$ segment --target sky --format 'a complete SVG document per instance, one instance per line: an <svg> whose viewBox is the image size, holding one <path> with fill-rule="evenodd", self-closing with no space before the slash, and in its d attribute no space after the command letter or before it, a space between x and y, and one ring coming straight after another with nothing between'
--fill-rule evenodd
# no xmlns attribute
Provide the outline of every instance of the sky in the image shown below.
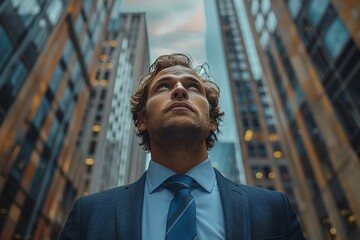
<svg viewBox="0 0 360 240"><path fill-rule="evenodd" d="M151 63L159 56L163 54L169 54L177 52L188 53L193 58L195 65L206 61L205 44L205 18L204 13L203 0L123 0L121 6L121 12L146 12L147 27L149 38L150 53Z"/></svg>

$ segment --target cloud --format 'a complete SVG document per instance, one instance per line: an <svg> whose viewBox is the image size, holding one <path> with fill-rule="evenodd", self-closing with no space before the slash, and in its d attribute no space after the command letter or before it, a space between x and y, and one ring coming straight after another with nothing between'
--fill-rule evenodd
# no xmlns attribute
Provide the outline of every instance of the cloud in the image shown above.
<svg viewBox="0 0 360 240"><path fill-rule="evenodd" d="M162 0L154 0L150 1L142 0L125 0L122 5L121 12L144 12L146 13L150 47L151 49L151 60L153 61L158 55L180 52L189 53L193 58L195 63L203 62L205 58L205 45L204 41L205 31L205 20L202 0L174 0L170 1Z"/></svg>

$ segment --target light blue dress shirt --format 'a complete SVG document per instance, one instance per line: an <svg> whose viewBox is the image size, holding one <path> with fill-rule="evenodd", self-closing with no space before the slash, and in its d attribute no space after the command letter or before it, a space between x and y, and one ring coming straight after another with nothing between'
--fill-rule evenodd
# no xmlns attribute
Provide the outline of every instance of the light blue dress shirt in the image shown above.
<svg viewBox="0 0 360 240"><path fill-rule="evenodd" d="M191 193L195 201L196 209L197 239L225 239L224 220L219 191L214 170L209 159L208 159L185 173L192 177L200 186L192 190ZM160 186L170 176L177 173L151 160L149 166L146 177L144 192L144 198L142 218L142 239L147 240L157 240L165 238L165 234L168 209L171 201L173 197L172 193Z"/></svg>

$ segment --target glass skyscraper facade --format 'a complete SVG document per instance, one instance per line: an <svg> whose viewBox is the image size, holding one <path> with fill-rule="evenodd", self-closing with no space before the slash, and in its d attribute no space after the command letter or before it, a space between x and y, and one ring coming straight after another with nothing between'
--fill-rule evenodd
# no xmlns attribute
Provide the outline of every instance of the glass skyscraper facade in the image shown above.
<svg viewBox="0 0 360 240"><path fill-rule="evenodd" d="M245 3L263 69L265 83L273 100L279 127L280 138L284 139L286 154L292 163L296 184L296 198L301 219L307 235L309 239L360 239L360 196L357 184L360 180L360 137L360 103L359 99L360 85L358 80L360 75L360 26L359 22L360 2L351 0L284 0L280 1L260 0L246 0Z"/></svg>
<svg viewBox="0 0 360 240"><path fill-rule="evenodd" d="M145 17L145 13L114 13L111 18L105 38L102 44L101 53L98 58L96 69L96 73L91 80L92 88L83 119L82 126L77 143L85 158L85 162L87 166L86 187L84 194L92 193L121 185L127 184L139 178L145 170L145 153L138 144L139 140L136 136L130 108L130 97L141 77L149 66L149 52Z"/></svg>
<svg viewBox="0 0 360 240"><path fill-rule="evenodd" d="M55 0L50 1L34 0L21 1L15 0L0 0L0 171L0 239L56 239L75 198L83 192L85 182L83 177L86 171L84 157L76 147L76 139L81 124L81 120L91 88L90 78L94 73L94 64L99 53L101 44L114 1L77 1Z"/></svg>
<svg viewBox="0 0 360 240"><path fill-rule="evenodd" d="M267 89L263 82L262 72L255 46L253 42L251 30L247 21L247 17L244 5L228 0L216 0L216 5L217 13L216 17L219 21L221 40L223 46L227 70L226 74L229 81L237 128L240 141L241 152L245 175L247 184L274 190L282 191L286 192L295 209L296 207L292 181L288 158L284 152L282 143L277 131L277 127L273 117L272 104L268 96Z"/></svg>

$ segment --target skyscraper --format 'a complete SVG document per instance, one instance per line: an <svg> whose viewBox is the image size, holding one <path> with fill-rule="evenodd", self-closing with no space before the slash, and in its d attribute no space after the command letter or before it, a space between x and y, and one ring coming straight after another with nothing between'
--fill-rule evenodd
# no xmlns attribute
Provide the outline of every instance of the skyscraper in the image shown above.
<svg viewBox="0 0 360 240"><path fill-rule="evenodd" d="M229 81L237 128L238 134L240 139L241 153L244 166L246 181L249 185L253 185L273 190L277 190L286 192L295 208L296 207L294 198L293 185L290 175L288 158L283 151L281 142L278 135L272 112L272 104L269 99L266 88L263 83L262 72L260 66L256 65L258 61L255 46L251 45L252 41L251 31L248 24L245 10L242 5L238 5L230 0L216 0L216 19L218 19L220 27L221 41L223 45L226 66L227 70L226 74Z"/></svg>
<svg viewBox="0 0 360 240"><path fill-rule="evenodd" d="M108 188L126 184L139 178L145 168L145 153L138 144L131 113L129 100L134 88L149 65L149 53L145 17L145 13L118 13L114 13L109 23L107 32L97 64L96 73L91 81L92 85L91 95L88 101L86 112L83 118L83 125L79 135L78 146L82 149L88 169L85 194L97 192Z"/></svg>
<svg viewBox="0 0 360 240"><path fill-rule="evenodd" d="M246 183L242 158L236 121L234 111L234 106L231 94L231 86L230 86L225 58L225 53L222 40L221 29L217 11L216 1L204 1L204 5L206 20L206 49L207 61L210 67L210 73L214 80L220 88L221 95L220 93L219 105L221 109L225 114L220 125L220 129L221 133L217 135L218 137L218 142L209 153L209 155L214 165L226 176L236 182Z"/></svg>
<svg viewBox="0 0 360 240"><path fill-rule="evenodd" d="M39 1L33 0L25 1L3 0L0 4L0 166L0 239L56 239L75 198L83 192L85 180L83 178L86 168L81 154L76 147L75 141L81 124L81 120L91 88L90 77L94 72L94 64L101 47L102 38L114 1Z"/></svg>
<svg viewBox="0 0 360 240"><path fill-rule="evenodd" d="M292 162L297 186L296 197L303 225L310 239L360 239L360 194L357 186L360 181L360 165L359 161L360 149L360 86L358 80L360 76L360 26L359 22L360 2L353 0L309 0L305 1L291 0L282 1L254 0L245 1L261 62L264 72L264 78L274 103L276 111L275 115L280 124L280 137L285 143L286 154Z"/></svg>

